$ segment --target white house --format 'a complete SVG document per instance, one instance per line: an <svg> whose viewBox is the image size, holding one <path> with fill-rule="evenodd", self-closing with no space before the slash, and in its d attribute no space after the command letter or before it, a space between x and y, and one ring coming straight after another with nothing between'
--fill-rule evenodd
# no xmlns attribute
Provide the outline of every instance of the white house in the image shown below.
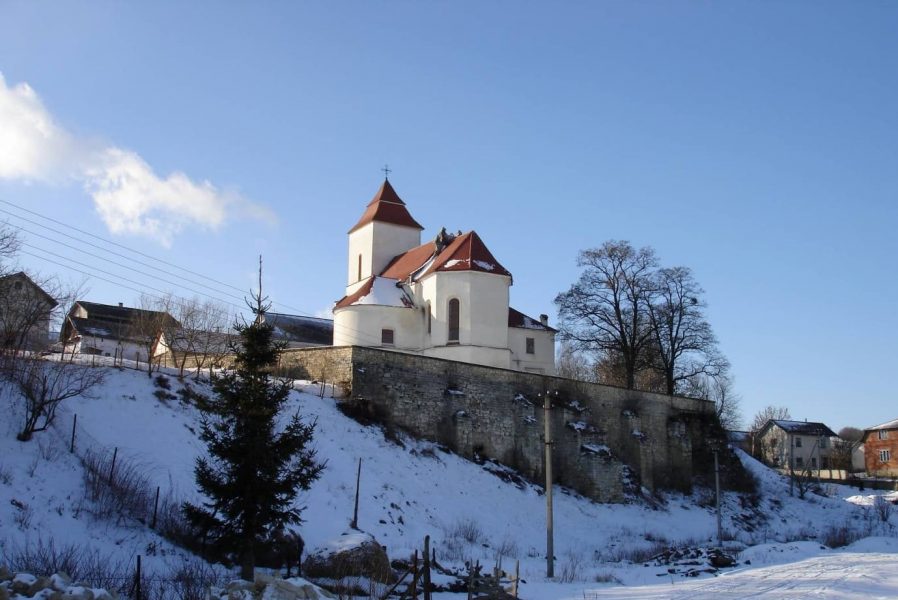
<svg viewBox="0 0 898 600"><path fill-rule="evenodd" d="M548 317L531 318L508 306L512 275L494 257L476 232L451 234L442 229L434 240L421 244L422 227L412 216L389 182L385 180L358 222L349 231L349 252L346 294L334 307L334 345L356 345L378 347L471 363L530 372L555 374L554 345L556 330L548 326Z"/></svg>

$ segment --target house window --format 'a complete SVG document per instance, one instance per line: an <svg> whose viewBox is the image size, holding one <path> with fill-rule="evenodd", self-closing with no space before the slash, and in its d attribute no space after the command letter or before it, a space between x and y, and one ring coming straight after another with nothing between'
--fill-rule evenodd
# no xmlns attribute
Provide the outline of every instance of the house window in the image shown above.
<svg viewBox="0 0 898 600"><path fill-rule="evenodd" d="M822 449L826 449L828 444L828 442L827 438L821 438L819 441L819 447Z"/></svg>
<svg viewBox="0 0 898 600"><path fill-rule="evenodd" d="M802 447L802 438L800 437L796 437L795 440L795 447L798 448Z"/></svg>
<svg viewBox="0 0 898 600"><path fill-rule="evenodd" d="M876 433L878 433L878 439L880 440L884 440L888 439L888 431L886 430L880 430Z"/></svg>
<svg viewBox="0 0 898 600"><path fill-rule="evenodd" d="M14 288L16 291L20 291L22 289L23 285L24 284L20 281L15 281L14 284Z"/></svg>
<svg viewBox="0 0 898 600"><path fill-rule="evenodd" d="M357 270L358 274L357 279L359 282L362 278L362 256L360 253L358 256L357 266Z"/></svg>
<svg viewBox="0 0 898 600"><path fill-rule="evenodd" d="M803 457L796 457L795 460L795 465L798 467L803 467Z"/></svg>
<svg viewBox="0 0 898 600"><path fill-rule="evenodd" d="M381 341L382 345L394 345L394 330L390 329L382 329L381 336Z"/></svg>
<svg viewBox="0 0 898 600"><path fill-rule="evenodd" d="M817 458L815 457L811 457L811 465L812 469L816 469L817 467Z"/></svg>
<svg viewBox="0 0 898 600"><path fill-rule="evenodd" d="M879 457L881 462L889 462L890 460L890 450L886 449L879 451Z"/></svg>
<svg viewBox="0 0 898 600"><path fill-rule="evenodd" d="M452 344L453 343L457 344L459 341L459 331L460 311L459 300L452 298L448 304L448 343Z"/></svg>
<svg viewBox="0 0 898 600"><path fill-rule="evenodd" d="M527 338L526 339L526 353L529 354L535 354L535 342L534 338L529 337Z"/></svg>

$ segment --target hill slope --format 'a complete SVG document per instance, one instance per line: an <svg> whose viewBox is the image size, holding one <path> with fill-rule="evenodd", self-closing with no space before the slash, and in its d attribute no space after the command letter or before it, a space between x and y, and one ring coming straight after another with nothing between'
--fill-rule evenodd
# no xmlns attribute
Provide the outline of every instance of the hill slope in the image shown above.
<svg viewBox="0 0 898 600"><path fill-rule="evenodd" d="M363 459L359 526L385 545L391 558L408 557L430 534L440 562L459 565L466 559L478 559L489 567L501 555L506 566L519 558L523 578L522 597L550 598L583 589L583 584L552 584L545 588L545 500L537 487L506 481L508 473L494 465L477 465L443 451L433 444L405 439L389 441L378 428L363 426L340 413L333 398L317 397L317 386L297 384L288 407L317 422L315 442L319 457L329 463L321 480L298 500L305 521L299 528L310 550L347 531L352 516L357 460ZM197 438L199 413L176 396L182 385L172 376L169 400L159 400L159 387L141 371L108 369L106 381L92 398L74 397L62 407L55 427L25 444L14 439L19 420L11 389L3 392L12 409L0 428L0 564L54 539L55 546L78 545L83 551L121 563L123 573L138 554L144 556L144 569L164 574L186 559L183 552L134 519L99 519L97 503L88 499L82 462L68 451L73 418L77 414L76 455L91 450L97 455L117 449L117 469L134 467L146 477L148 495L159 485L163 498L196 499L192 470L195 457L204 450ZM707 546L717 527L707 490L687 497L672 494L650 504L641 501L623 505L599 505L560 489L554 496L556 573L568 580L595 581L596 577L631 584L655 581L669 566L632 567L625 559L639 563L665 545ZM851 536L895 531L890 524L877 523L861 497L846 501L851 491L833 488L834 497L811 496L806 500L788 497L788 482L746 456L743 462L760 480L763 493L760 503L728 493L724 499L724 528L735 540L734 547L800 539L824 539L843 529Z"/></svg>

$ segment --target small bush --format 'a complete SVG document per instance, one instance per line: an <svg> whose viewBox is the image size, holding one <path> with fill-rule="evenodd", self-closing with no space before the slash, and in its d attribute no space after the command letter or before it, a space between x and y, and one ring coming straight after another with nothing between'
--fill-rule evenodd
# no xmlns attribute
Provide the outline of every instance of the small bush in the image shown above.
<svg viewBox="0 0 898 600"><path fill-rule="evenodd" d="M830 548L838 548L846 546L865 536L846 523L841 525L831 525L822 532L818 540L822 544Z"/></svg>
<svg viewBox="0 0 898 600"><path fill-rule="evenodd" d="M484 535L478 524L471 518L457 520L448 533L451 538L459 539L463 540L469 544L479 544L484 537Z"/></svg>
<svg viewBox="0 0 898 600"><path fill-rule="evenodd" d="M884 523L888 522L894 507L883 495L879 495L874 498L873 507L874 514Z"/></svg>
<svg viewBox="0 0 898 600"><path fill-rule="evenodd" d="M166 376L161 374L154 377L154 384L162 390L171 390L171 384L170 379Z"/></svg>
<svg viewBox="0 0 898 600"><path fill-rule="evenodd" d="M139 465L123 457L117 457L113 468L112 455L87 451L81 460L85 468L85 494L92 503L98 518L121 521L127 516L146 522L148 516L151 516L154 489Z"/></svg>
<svg viewBox="0 0 898 600"><path fill-rule="evenodd" d="M560 572L558 578L560 583L571 583L580 581L584 581L582 574L582 570L585 562L582 552L569 551L565 555L564 559L561 563L560 567Z"/></svg>
<svg viewBox="0 0 898 600"><path fill-rule="evenodd" d="M4 464L0 463L0 483L7 485L11 485L13 479L11 470L7 467Z"/></svg>
<svg viewBox="0 0 898 600"><path fill-rule="evenodd" d="M621 584L621 580L612 573L608 571L604 571L595 575L594 581L598 583L612 583Z"/></svg>

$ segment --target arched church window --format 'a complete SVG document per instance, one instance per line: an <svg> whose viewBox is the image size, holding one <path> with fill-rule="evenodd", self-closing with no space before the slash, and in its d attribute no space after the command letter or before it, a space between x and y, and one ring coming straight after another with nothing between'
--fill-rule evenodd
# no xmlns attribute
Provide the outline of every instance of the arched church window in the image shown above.
<svg viewBox="0 0 898 600"><path fill-rule="evenodd" d="M458 299L452 298L448 304L448 343L459 343L459 337L460 304Z"/></svg>
<svg viewBox="0 0 898 600"><path fill-rule="evenodd" d="M429 336L432 332L432 315L431 304L428 302L426 306L426 310L427 314L426 316L427 324L427 332Z"/></svg>
<svg viewBox="0 0 898 600"><path fill-rule="evenodd" d="M358 256L358 274L357 279L359 282L362 278L362 256L360 253Z"/></svg>

